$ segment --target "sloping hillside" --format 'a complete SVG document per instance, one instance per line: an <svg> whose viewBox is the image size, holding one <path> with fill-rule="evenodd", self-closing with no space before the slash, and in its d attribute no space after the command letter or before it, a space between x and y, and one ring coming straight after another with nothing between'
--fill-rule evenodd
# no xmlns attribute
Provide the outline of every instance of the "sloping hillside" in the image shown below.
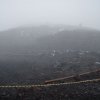
<svg viewBox="0 0 100 100"><path fill-rule="evenodd" d="M51 49L55 49L59 50L57 49L63 50L68 49L79 50L83 50L96 51L100 51L100 31L90 30L77 29L77 30L66 31L62 31L56 34L51 36L47 36L43 38L40 38L40 40L38 40L38 45L36 45L40 48L39 49L43 48L41 49L47 49L47 50Z"/></svg>
<svg viewBox="0 0 100 100"><path fill-rule="evenodd" d="M99 100L100 98L100 78L98 79L84 81L74 82L61 84L61 83L56 84L40 85L18 86L0 86L0 100L8 100L6 99L15 100L42 100L40 99L47 100L67 100L65 99L74 100ZM95 77L95 74L94 75Z"/></svg>
<svg viewBox="0 0 100 100"><path fill-rule="evenodd" d="M46 25L42 26L37 26L31 27L33 26L27 27L22 27L11 29L5 31L1 31L0 34L0 47L1 53L6 52L10 52L15 51L13 52L22 51L32 51L51 50L55 50L53 49L62 50L69 49L80 50L84 50L99 51L100 49L100 31L95 30L86 28L74 27L74 28L70 26L71 27L65 26L49 26Z"/></svg>

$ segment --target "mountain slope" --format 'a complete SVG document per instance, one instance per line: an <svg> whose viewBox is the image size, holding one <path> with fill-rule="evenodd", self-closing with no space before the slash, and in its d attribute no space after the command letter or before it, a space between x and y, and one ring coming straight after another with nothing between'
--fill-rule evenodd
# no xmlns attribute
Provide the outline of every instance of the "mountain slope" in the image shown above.
<svg viewBox="0 0 100 100"><path fill-rule="evenodd" d="M0 32L0 48L1 52L5 52L3 53L10 51L10 52L14 51L14 52L19 50L19 51L23 50L21 51L29 50L27 51L48 50L56 49L61 50L71 49L78 50L84 50L99 51L100 49L100 31L98 31L91 29L79 27L73 27L69 26L71 27L60 25L62 26L49 26L45 25L43 26L25 27L21 27Z"/></svg>
<svg viewBox="0 0 100 100"><path fill-rule="evenodd" d="M81 50L86 50L95 51L99 51L100 49L100 31L89 30L85 30L81 29L80 30L76 30L66 31L67 30L63 31L62 31L56 34L51 36L47 36L38 40L38 48L39 46L41 50L41 48L44 49L48 49L46 50L53 49L57 49L64 50L68 49Z"/></svg>

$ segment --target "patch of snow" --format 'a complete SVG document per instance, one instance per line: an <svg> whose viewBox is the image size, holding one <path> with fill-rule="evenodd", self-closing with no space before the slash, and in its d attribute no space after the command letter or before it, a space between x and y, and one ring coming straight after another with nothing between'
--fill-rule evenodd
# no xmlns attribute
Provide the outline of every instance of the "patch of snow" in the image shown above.
<svg viewBox="0 0 100 100"><path fill-rule="evenodd" d="M100 62L95 62L95 64L99 64L100 66Z"/></svg>

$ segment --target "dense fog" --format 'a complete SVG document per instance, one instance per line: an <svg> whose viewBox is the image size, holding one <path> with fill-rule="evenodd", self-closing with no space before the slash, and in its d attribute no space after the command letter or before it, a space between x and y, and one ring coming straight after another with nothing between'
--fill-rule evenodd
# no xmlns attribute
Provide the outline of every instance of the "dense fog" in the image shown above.
<svg viewBox="0 0 100 100"><path fill-rule="evenodd" d="M100 5L99 7L100 1L98 0L0 0L0 30L4 30L9 28L18 27L16 26L31 25L49 24L58 24L75 25L81 25L98 29L100 30L100 22L99 24L100 16Z"/></svg>
<svg viewBox="0 0 100 100"><path fill-rule="evenodd" d="M81 100L79 99L86 100L100 100L100 20L100 0L0 0L0 100Z"/></svg>

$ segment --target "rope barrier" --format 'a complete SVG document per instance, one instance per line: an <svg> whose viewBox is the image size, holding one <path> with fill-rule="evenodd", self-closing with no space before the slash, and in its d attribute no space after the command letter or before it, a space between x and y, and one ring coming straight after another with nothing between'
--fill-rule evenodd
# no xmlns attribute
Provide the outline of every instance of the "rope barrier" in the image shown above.
<svg viewBox="0 0 100 100"><path fill-rule="evenodd" d="M73 82L59 83L53 83L55 84L52 83L46 84L32 85L12 85L0 86L0 88L25 88L38 87L44 87L53 86L64 85L77 84L91 82L96 82L100 81L100 78L98 79L87 80L83 81ZM44 82L53 82L66 79L75 77L75 75L72 75L72 76L60 78L46 81ZM100 70L96 70L94 71L88 72L80 74L78 75L81 75L79 76L88 74L93 73L99 71L100 71Z"/></svg>
<svg viewBox="0 0 100 100"><path fill-rule="evenodd" d="M62 80L72 78L76 76L74 75L72 75L72 76L60 78L50 80L44 81L48 83L51 82L61 81ZM78 75L80 76L89 74L94 73L99 71L100 73L100 68L99 70L92 71L90 72L86 72Z"/></svg>
<svg viewBox="0 0 100 100"><path fill-rule="evenodd" d="M0 88L28 88L41 87L45 87L54 86L67 85L79 84L84 83L88 83L89 82L90 83L95 82L99 82L100 81L100 77L99 79L88 80L75 82L70 82L64 83L50 84L45 84L41 85L43 84L37 85L21 85L23 86L19 85L13 85L15 86L10 85L4 86L0 86Z"/></svg>

